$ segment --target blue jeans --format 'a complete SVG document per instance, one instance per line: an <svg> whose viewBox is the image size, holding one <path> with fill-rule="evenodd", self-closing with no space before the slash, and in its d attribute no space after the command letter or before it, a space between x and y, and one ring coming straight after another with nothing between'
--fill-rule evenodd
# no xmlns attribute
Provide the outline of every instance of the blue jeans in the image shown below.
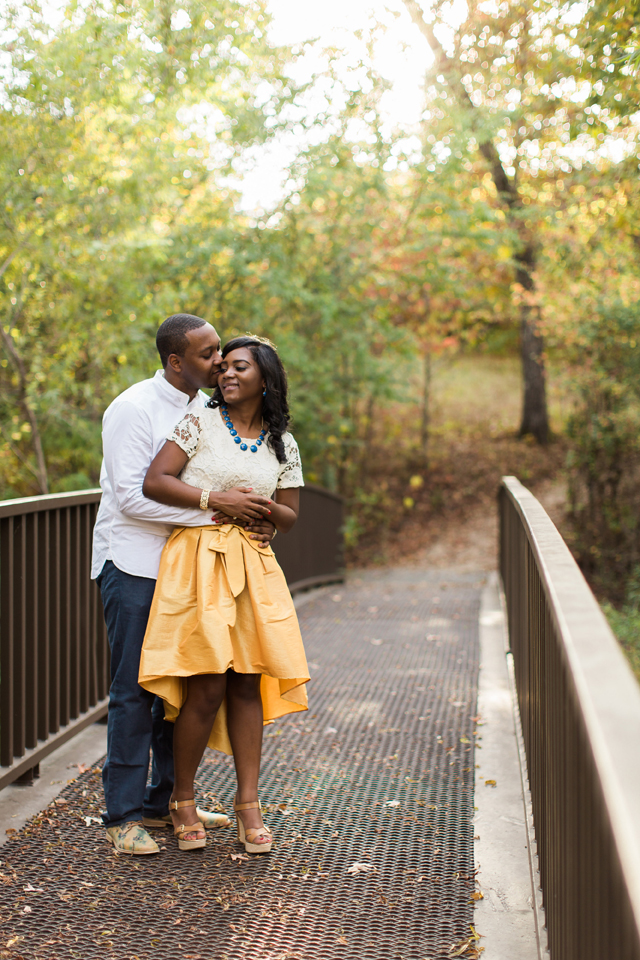
<svg viewBox="0 0 640 960"><path fill-rule="evenodd" d="M107 812L102 818L107 828L139 819L143 816L158 817L166 814L173 785L173 724L164 720L164 705L161 699L141 687L138 683L140 656L155 586L155 580L123 573L110 561L106 561L97 581L101 592L111 653L111 680L108 721L107 757L102 773ZM150 748L153 752L151 783L147 786Z"/></svg>

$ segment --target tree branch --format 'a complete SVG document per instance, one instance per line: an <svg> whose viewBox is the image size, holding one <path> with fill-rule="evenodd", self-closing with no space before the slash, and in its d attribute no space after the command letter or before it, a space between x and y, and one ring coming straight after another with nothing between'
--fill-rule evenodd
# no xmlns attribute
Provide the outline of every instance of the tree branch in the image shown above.
<svg viewBox="0 0 640 960"><path fill-rule="evenodd" d="M19 402L31 427L32 440L37 466L35 473L41 494L48 494L49 490L47 470L37 418L29 403L27 390L28 382L28 376L24 362L15 345L13 338L0 322L0 338L5 349L17 370L19 379Z"/></svg>
<svg viewBox="0 0 640 960"><path fill-rule="evenodd" d="M443 75L448 85L453 92L458 104L472 116L477 115L477 109L464 85L456 62L449 57L434 33L432 25L426 21L417 0L404 0L405 5L413 20L426 39L434 55L436 70ZM487 163L498 194L510 208L519 207L521 202L517 189L505 170L497 150L492 139L479 139L478 146L480 152Z"/></svg>
<svg viewBox="0 0 640 960"><path fill-rule="evenodd" d="M28 459L15 445L8 437L2 424L0 424L0 434L4 439L13 454L33 476L39 483L37 471L31 464Z"/></svg>
<svg viewBox="0 0 640 960"><path fill-rule="evenodd" d="M12 253L8 256L0 268L0 278L4 274L12 262L19 252L27 243L33 231L28 234L24 241L16 247Z"/></svg>

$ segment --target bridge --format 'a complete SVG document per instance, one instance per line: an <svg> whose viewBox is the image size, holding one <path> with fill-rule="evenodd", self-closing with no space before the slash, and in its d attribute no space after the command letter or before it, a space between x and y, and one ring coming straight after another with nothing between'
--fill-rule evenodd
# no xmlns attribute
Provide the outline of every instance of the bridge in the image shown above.
<svg viewBox="0 0 640 960"><path fill-rule="evenodd" d="M413 568L342 575L340 549L341 500L318 487L305 489L299 526L275 544L296 600L311 669L310 712L271 725L266 731L261 793L278 843L270 857L247 858L227 830L217 831L201 854L181 855L168 832L159 858L118 858L106 844L99 820L102 799L98 756L21 827L20 815L0 840L0 958L32 960L157 958L278 960L490 958L573 960L640 960L640 690L594 599L561 537L535 498L514 478L504 478L499 494L500 570L493 575ZM98 594L88 577L89 540L100 494L92 491L0 503L0 784L13 799L39 790L37 774L70 740L105 715L108 683L108 653ZM213 807L229 809L234 771L228 758L207 752L198 774L200 796Z"/></svg>

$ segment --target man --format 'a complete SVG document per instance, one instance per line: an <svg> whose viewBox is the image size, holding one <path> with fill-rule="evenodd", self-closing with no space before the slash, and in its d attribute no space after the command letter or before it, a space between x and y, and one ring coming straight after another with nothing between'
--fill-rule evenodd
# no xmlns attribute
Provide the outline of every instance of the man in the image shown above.
<svg viewBox="0 0 640 960"><path fill-rule="evenodd" d="M163 703L137 684L140 655L163 547L174 526L199 526L214 520L198 509L180 509L162 505L143 497L142 487L148 467L174 426L189 411L201 408L207 398L199 391L215 387L221 361L220 339L213 327L201 318L187 314L175 314L163 322L155 337L163 368L154 377L131 386L112 402L103 417L103 461L100 481L103 494L94 531L92 573L101 590L111 654L111 681L109 708L107 758L102 771L107 811L103 817L108 839L120 853L139 855L158 853L160 848L144 827L169 823L168 806L173 784L173 725L164 720ZM205 827L228 825L226 816L197 811ZM267 542L274 532L271 524L253 525L254 537ZM146 788L150 747L153 752L151 784Z"/></svg>

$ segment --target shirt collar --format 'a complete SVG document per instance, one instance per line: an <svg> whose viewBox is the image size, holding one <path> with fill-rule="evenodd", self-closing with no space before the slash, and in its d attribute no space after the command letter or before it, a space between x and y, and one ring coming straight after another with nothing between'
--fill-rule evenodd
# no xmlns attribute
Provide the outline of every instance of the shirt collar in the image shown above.
<svg viewBox="0 0 640 960"><path fill-rule="evenodd" d="M174 406L182 408L186 408L198 400L199 392L195 396L193 401L189 401L189 396L172 385L164 376L164 370L157 370L154 377L154 381L157 387Z"/></svg>

